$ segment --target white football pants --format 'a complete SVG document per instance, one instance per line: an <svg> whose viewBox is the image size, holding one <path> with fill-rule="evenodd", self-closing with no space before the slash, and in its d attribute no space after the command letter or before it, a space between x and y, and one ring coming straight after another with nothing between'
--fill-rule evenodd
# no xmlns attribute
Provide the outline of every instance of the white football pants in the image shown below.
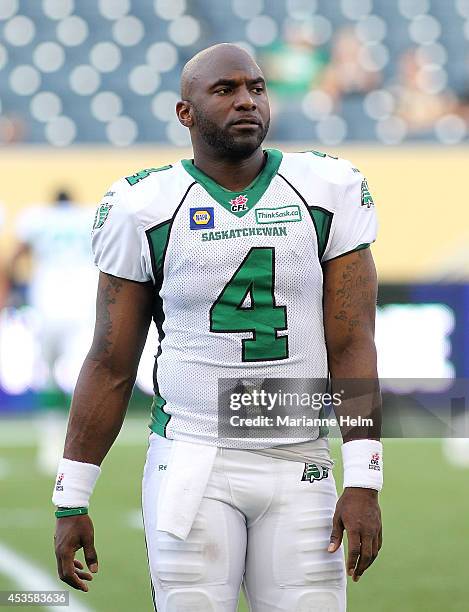
<svg viewBox="0 0 469 612"><path fill-rule="evenodd" d="M269 457L242 450L219 449L205 493L190 533L185 541L156 529L158 494L173 442L151 433L144 473L142 498L145 533L155 608L160 612L236 612L240 587L242 582L252 612L344 612L346 579L343 548L333 554L327 552L337 495L332 473L320 480L302 480L305 464Z"/></svg>

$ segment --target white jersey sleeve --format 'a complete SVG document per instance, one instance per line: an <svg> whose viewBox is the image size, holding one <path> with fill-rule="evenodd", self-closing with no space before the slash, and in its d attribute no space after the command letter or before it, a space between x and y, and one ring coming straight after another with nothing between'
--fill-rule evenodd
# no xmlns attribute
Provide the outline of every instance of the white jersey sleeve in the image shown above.
<svg viewBox="0 0 469 612"><path fill-rule="evenodd" d="M124 179L113 184L98 206L96 211L92 234L92 246L94 257L94 262L100 271L119 277L140 282L145 282L151 280L151 275L145 259L144 232L138 225L138 220L130 204L125 185L123 185Z"/></svg>
<svg viewBox="0 0 469 612"><path fill-rule="evenodd" d="M350 165L350 178L343 187L332 222L329 240L322 261L326 261L367 246L376 240L377 230L377 219L373 200L368 188L367 180L358 170Z"/></svg>

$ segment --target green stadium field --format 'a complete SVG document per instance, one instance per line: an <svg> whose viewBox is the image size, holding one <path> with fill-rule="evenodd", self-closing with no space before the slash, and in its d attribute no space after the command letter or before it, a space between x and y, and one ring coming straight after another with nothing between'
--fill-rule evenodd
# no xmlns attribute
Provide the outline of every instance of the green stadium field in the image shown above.
<svg viewBox="0 0 469 612"><path fill-rule="evenodd" d="M387 440L385 444L385 488L381 496L384 526L384 545L379 558L358 584L349 583L349 612L417 612L462 612L469 609L469 582L467 578L467 547L469 540L469 471L455 468L447 464L442 455L440 440ZM129 418L117 442L105 462L103 472L92 501L92 512L100 569L87 594L74 592L75 610L83 612L150 612L152 608L140 509L140 483L146 448L146 418ZM36 473L34 437L27 434L27 423L22 425L0 421L0 590L28 588L31 578L26 570L8 560L5 551L9 551L47 575L57 588L63 588L55 579L55 560L52 541L54 525L53 508L50 501L52 480ZM333 443L334 457L338 455L338 443ZM242 601L238 611L246 612L247 608ZM46 608L24 607L21 609L42 610ZM340 464L335 477L340 481Z"/></svg>

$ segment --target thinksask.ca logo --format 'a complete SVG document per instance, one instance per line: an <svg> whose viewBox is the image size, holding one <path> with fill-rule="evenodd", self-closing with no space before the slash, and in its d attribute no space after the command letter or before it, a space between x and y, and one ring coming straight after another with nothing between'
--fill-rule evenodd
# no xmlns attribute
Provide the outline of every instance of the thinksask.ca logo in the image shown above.
<svg viewBox="0 0 469 612"><path fill-rule="evenodd" d="M302 217L299 205L290 205L278 208L264 208L255 210L256 216L256 221L258 224L275 223L279 223L301 221Z"/></svg>

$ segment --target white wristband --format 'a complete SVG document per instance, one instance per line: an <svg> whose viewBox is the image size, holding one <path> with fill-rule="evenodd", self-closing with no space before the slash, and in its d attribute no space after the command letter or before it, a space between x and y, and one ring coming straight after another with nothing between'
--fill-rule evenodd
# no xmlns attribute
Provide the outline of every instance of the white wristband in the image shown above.
<svg viewBox="0 0 469 612"><path fill-rule="evenodd" d="M344 488L349 487L369 488L381 491L383 484L383 447L381 442L374 440L364 439L347 442L342 445L342 454L344 473Z"/></svg>
<svg viewBox="0 0 469 612"><path fill-rule="evenodd" d="M59 462L58 472L53 494L52 501L56 506L63 507L89 507L89 500L93 491L96 482L101 472L101 468L97 465L75 461L63 458Z"/></svg>

